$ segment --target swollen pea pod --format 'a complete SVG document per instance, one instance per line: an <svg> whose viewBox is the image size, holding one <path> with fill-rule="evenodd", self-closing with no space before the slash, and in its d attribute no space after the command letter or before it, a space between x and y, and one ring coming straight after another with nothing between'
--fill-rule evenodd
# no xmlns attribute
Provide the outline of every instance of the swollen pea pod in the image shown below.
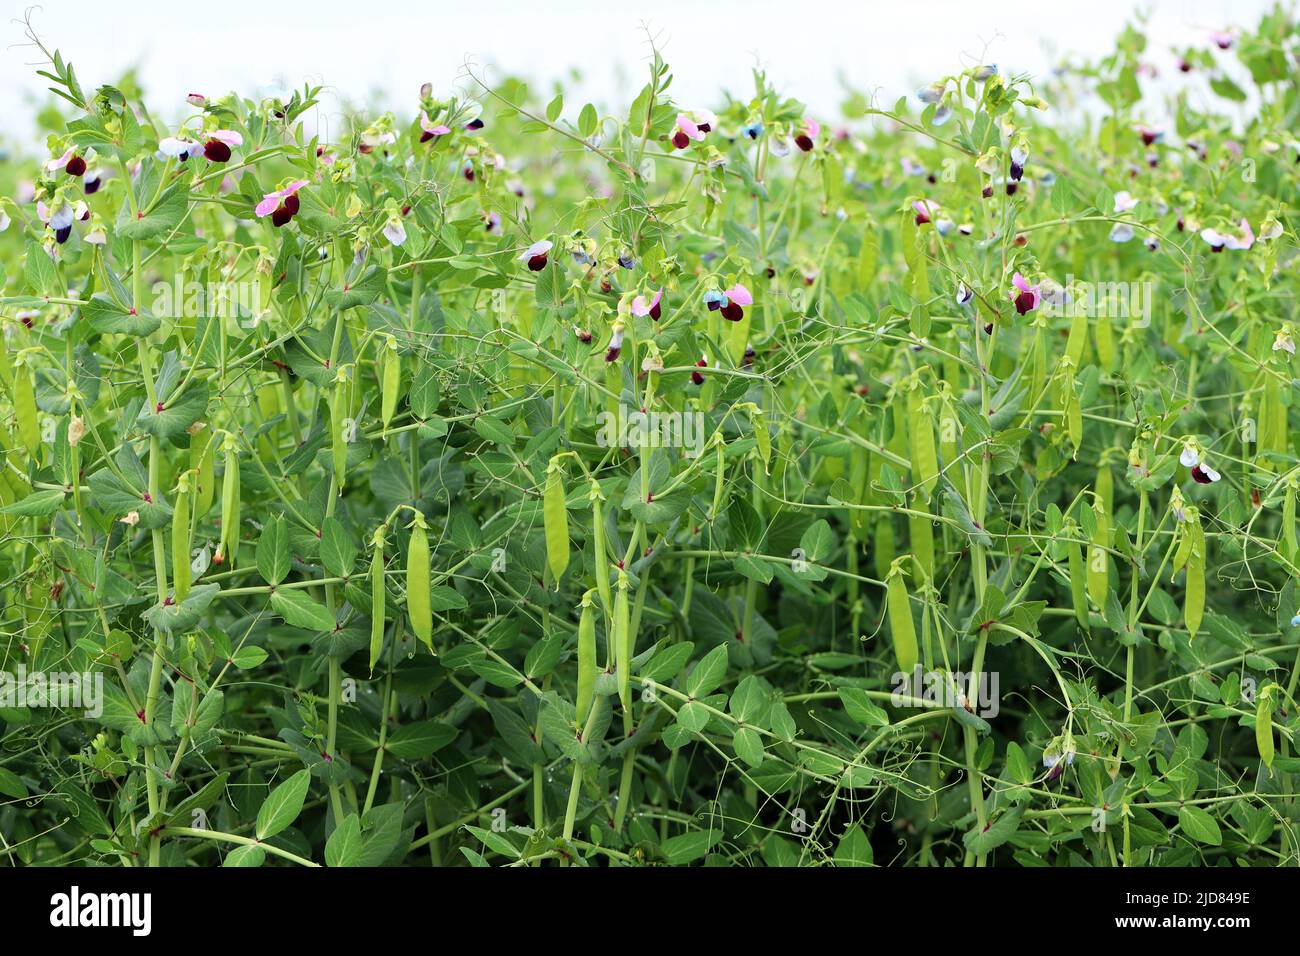
<svg viewBox="0 0 1300 956"><path fill-rule="evenodd" d="M1086 310L1080 309L1073 318L1067 341L1065 354L1073 368L1079 368L1087 342L1089 317Z"/></svg>
<svg viewBox="0 0 1300 956"><path fill-rule="evenodd" d="M1111 542L1110 520L1102 502L1098 501L1094 503L1095 526L1089 551L1087 574L1087 593L1097 607L1104 611L1109 593L1109 549Z"/></svg>
<svg viewBox="0 0 1300 956"><path fill-rule="evenodd" d="M1065 418L1067 435L1073 447L1072 457L1076 457L1083 438L1083 426L1081 404L1076 393L1072 366L1063 361L1060 383L1060 400Z"/></svg>
<svg viewBox="0 0 1300 956"><path fill-rule="evenodd" d="M592 591L588 590L584 593L581 603L581 610L577 634L577 660L578 670L576 694L576 719L579 727L584 726L594 700L594 692L597 675L597 661L595 631L595 615Z"/></svg>
<svg viewBox="0 0 1300 956"><path fill-rule="evenodd" d="M604 496L597 481L592 478L589 496L592 506L594 569L596 581L596 589L606 614L612 614L613 606L609 581L609 565L603 509Z"/></svg>
<svg viewBox="0 0 1300 956"><path fill-rule="evenodd" d="M332 441L332 460L336 485L340 495L344 489L350 426L347 380L345 369L341 367L337 373L333 392L330 402Z"/></svg>
<svg viewBox="0 0 1300 956"><path fill-rule="evenodd" d="M1094 491L1097 497L1102 503L1105 512L1108 516L1114 513L1114 491L1113 472L1109 463L1103 459L1099 466L1094 487Z"/></svg>
<svg viewBox="0 0 1300 956"><path fill-rule="evenodd" d="M381 383L381 419L384 429L386 430L395 412L401 383L401 358L395 338L390 335L387 339L387 344L381 353L382 368Z"/></svg>
<svg viewBox="0 0 1300 956"><path fill-rule="evenodd" d="M408 615L413 633L433 652L429 550L425 518L418 510L415 516L408 547L406 566L406 598Z"/></svg>
<svg viewBox="0 0 1300 956"><path fill-rule="evenodd" d="M181 602L188 593L192 581L189 555L190 551L190 474L182 473L178 478L171 532L172 560L172 567L175 601Z"/></svg>
<svg viewBox="0 0 1300 956"><path fill-rule="evenodd" d="M551 458L548 465L543 500L543 518L548 564L558 590L560 580L568 566L570 558L570 546L567 515L566 497L563 483L562 454Z"/></svg>
<svg viewBox="0 0 1300 956"><path fill-rule="evenodd" d="M1275 747L1272 729L1273 695L1278 686L1270 682L1260 690L1257 700L1255 720L1255 736L1258 753L1264 765L1271 769L1275 754Z"/></svg>
<svg viewBox="0 0 1300 956"><path fill-rule="evenodd" d="M1109 373L1114 370L1115 351L1114 338L1111 318L1106 313L1097 317L1095 321L1094 334L1096 351L1098 363L1102 370Z"/></svg>
<svg viewBox="0 0 1300 956"><path fill-rule="evenodd" d="M191 433L189 449L189 467L194 476L193 500L191 511L196 519L201 518L209 511L215 499L215 456L216 442L205 430L201 429Z"/></svg>
<svg viewBox="0 0 1300 956"><path fill-rule="evenodd" d="M900 565L896 563L889 573L886 580L887 596L887 610L890 622L891 634L894 652L900 672L910 674L916 666L918 659L918 647L908 593Z"/></svg>
<svg viewBox="0 0 1300 956"><path fill-rule="evenodd" d="M909 533L915 565L922 575L924 580L933 580L935 559L932 520L928 512L928 504L918 494L913 502L913 511L922 513L908 513Z"/></svg>
<svg viewBox="0 0 1300 956"><path fill-rule="evenodd" d="M1184 620L1189 636L1189 641L1195 638L1199 630L1203 616L1205 600L1205 544L1203 531L1198 520L1189 526L1190 548L1187 558L1187 565L1184 604Z"/></svg>
<svg viewBox="0 0 1300 956"><path fill-rule="evenodd" d="M630 678L631 650L630 645L630 614L628 594L630 582L626 571L620 570L617 582L617 592L614 606L612 639L615 647L615 659L617 675L617 683L620 702L625 713L631 711Z"/></svg>
<svg viewBox="0 0 1300 956"><path fill-rule="evenodd" d="M865 448L855 444L849 454L849 483L854 492L853 504L865 504L866 485L868 481L869 453ZM854 508L849 511L849 522L854 535L865 538L868 532L870 511L860 508Z"/></svg>
<svg viewBox="0 0 1300 956"><path fill-rule="evenodd" d="M385 628L386 598L384 556L384 541L386 534L386 525L381 525L376 530L372 539L372 558L370 570L371 596L371 632L369 648L369 670L371 675L381 653Z"/></svg>
<svg viewBox="0 0 1300 956"><path fill-rule="evenodd" d="M1079 624L1086 629L1090 629L1090 624L1087 601L1087 590L1088 578L1081 546L1076 542L1071 541L1066 544L1070 587L1073 608Z"/></svg>
<svg viewBox="0 0 1300 956"><path fill-rule="evenodd" d="M928 501L937 482L938 463L932 419L925 407L920 385L909 390L907 402L908 428L911 443L912 483L920 486L920 494L924 501Z"/></svg>
<svg viewBox="0 0 1300 956"><path fill-rule="evenodd" d="M1286 560L1294 564L1300 551L1300 545L1297 541L1296 522L1296 489L1294 480L1289 479L1286 484L1282 512L1282 526L1279 538L1278 549Z"/></svg>
<svg viewBox="0 0 1300 956"><path fill-rule="evenodd" d="M214 561L218 564L222 563L223 557L228 555L232 569L236 560L239 540L240 502L240 480L236 440L229 432L223 440L224 468L222 491L221 522L220 539Z"/></svg>

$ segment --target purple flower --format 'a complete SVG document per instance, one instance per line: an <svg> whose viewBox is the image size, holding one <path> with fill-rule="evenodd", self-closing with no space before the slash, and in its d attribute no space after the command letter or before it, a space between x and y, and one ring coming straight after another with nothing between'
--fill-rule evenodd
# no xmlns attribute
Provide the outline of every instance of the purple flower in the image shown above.
<svg viewBox="0 0 1300 956"><path fill-rule="evenodd" d="M526 261L528 269L535 272L540 271L547 266L547 255L554 244L548 240L542 240L532 244L518 257L518 261Z"/></svg>
<svg viewBox="0 0 1300 956"><path fill-rule="evenodd" d="M1011 293L1010 298L1014 305L1018 314L1023 315L1038 308L1041 301L1040 285L1030 285L1018 271L1013 275L1013 283L1019 293Z"/></svg>

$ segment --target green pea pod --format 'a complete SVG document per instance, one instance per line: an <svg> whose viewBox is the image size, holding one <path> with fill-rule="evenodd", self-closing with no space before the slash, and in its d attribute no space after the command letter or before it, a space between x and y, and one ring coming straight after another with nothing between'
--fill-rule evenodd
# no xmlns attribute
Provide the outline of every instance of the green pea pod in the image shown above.
<svg viewBox="0 0 1300 956"><path fill-rule="evenodd" d="M1080 309L1073 318L1066 347L1066 355L1075 369L1079 368L1087 341L1089 317L1086 310Z"/></svg>
<svg viewBox="0 0 1300 956"><path fill-rule="evenodd" d="M406 595L408 615L413 633L432 651L432 629L429 551L425 521L422 515L417 514L409 542L406 566Z"/></svg>
<svg viewBox="0 0 1300 956"><path fill-rule="evenodd" d="M371 595L371 634L369 650L369 670L372 675L381 652L385 630L386 594L384 575L384 554L383 550L386 528L382 525L376 530L372 544L372 559L370 571Z"/></svg>
<svg viewBox="0 0 1300 956"><path fill-rule="evenodd" d="M341 495L345 483L348 439L348 396L346 380L341 369L330 401L332 441L332 460L336 485Z"/></svg>
<svg viewBox="0 0 1300 956"><path fill-rule="evenodd" d="M188 593L192 579L189 555L190 547L190 477L186 472L179 477L175 501L171 532L173 584L175 600L180 603Z"/></svg>
<svg viewBox="0 0 1300 956"><path fill-rule="evenodd" d="M196 518L202 518L210 509L215 499L215 457L216 443L205 429L193 434L190 439L189 465L194 478L192 513Z"/></svg>
<svg viewBox="0 0 1300 956"><path fill-rule="evenodd" d="M869 453L865 448L855 445L850 452L849 461L849 483L855 494L853 503L862 504L868 479ZM864 509L854 508L849 511L849 522L854 535L865 537L869 529L870 512Z"/></svg>
<svg viewBox="0 0 1300 956"><path fill-rule="evenodd" d="M552 458L548 467L543 499L543 516L548 564L558 590L559 582L567 568L570 558L570 547L565 490L563 484L562 470L557 456Z"/></svg>
<svg viewBox="0 0 1300 956"><path fill-rule="evenodd" d="M928 501L937 482L938 463L932 419L925 408L920 387L911 389L908 395L908 427L913 468L912 482L919 487L924 500Z"/></svg>
<svg viewBox="0 0 1300 956"><path fill-rule="evenodd" d="M887 607L895 656L900 672L910 674L916 666L918 658L918 647L907 589L901 571L894 568L887 577Z"/></svg>
<svg viewBox="0 0 1300 956"><path fill-rule="evenodd" d="M38 458L41 442L41 438L32 377L25 368L19 368L14 375L13 403L15 416L20 439L33 459Z"/></svg>
<svg viewBox="0 0 1300 956"><path fill-rule="evenodd" d="M1114 486L1112 469L1108 463L1102 463L1099 467L1094 487L1094 491L1097 497L1102 503L1107 516L1114 514Z"/></svg>
<svg viewBox="0 0 1300 956"><path fill-rule="evenodd" d="M221 527L218 556L227 555L232 569L236 560L239 540L240 502L240 479L236 446L233 436L228 435L224 441L224 468L222 494Z"/></svg>
<svg viewBox="0 0 1300 956"><path fill-rule="evenodd" d="M619 571L613 618L613 636L619 698L624 711L628 712L631 708L630 683L630 615L628 593L630 584L626 571Z"/></svg>
<svg viewBox="0 0 1300 956"><path fill-rule="evenodd" d="M1109 372L1113 371L1115 356L1114 338L1111 318L1104 314L1096 318L1094 329L1095 344L1098 363L1103 371Z"/></svg>
<svg viewBox="0 0 1300 956"><path fill-rule="evenodd" d="M597 674L597 661L595 631L595 614L591 591L587 591L582 598L580 617L577 634L577 658L578 672L576 694L576 719L579 727L584 726L594 700L594 691Z"/></svg>
<svg viewBox="0 0 1300 956"><path fill-rule="evenodd" d="M751 424L753 428L757 451L764 468L764 473L769 473L769 464L771 457L771 437L767 427L765 415L762 409L755 407L751 412Z"/></svg>
<svg viewBox="0 0 1300 956"><path fill-rule="evenodd" d="M1272 729L1272 698L1274 685L1269 684L1262 689L1258 697L1255 719L1255 735L1258 753L1264 764L1271 769L1275 753L1275 747Z"/></svg>
<svg viewBox="0 0 1300 956"><path fill-rule="evenodd" d="M609 581L609 564L606 539L606 532L603 513L603 495L597 482L593 478L589 495L592 505L594 564L597 591L606 614L612 614L613 606Z"/></svg>
<svg viewBox="0 0 1300 956"><path fill-rule="evenodd" d="M1297 541L1296 522L1296 489L1294 483L1288 481L1284 497L1282 512L1282 525L1278 548L1284 558L1294 564L1300 547Z"/></svg>
<svg viewBox="0 0 1300 956"><path fill-rule="evenodd" d="M876 525L875 534L873 544L874 566L878 576L883 578L888 574L895 555L895 532L892 518L889 512L881 515Z"/></svg>
<svg viewBox="0 0 1300 956"><path fill-rule="evenodd" d="M1069 579L1072 602L1077 620L1085 629L1090 628L1087 600L1087 589L1088 579L1082 549L1078 543L1070 542L1067 547Z"/></svg>
<svg viewBox="0 0 1300 956"><path fill-rule="evenodd" d="M1111 543L1110 518L1099 502L1093 506L1097 523L1089 550L1087 576L1087 592L1094 604L1103 611L1106 607L1109 590L1109 547Z"/></svg>
<svg viewBox="0 0 1300 956"><path fill-rule="evenodd" d="M927 504L918 496L913 502L913 510L928 513L922 514L909 514L909 534L915 564L926 580L934 580L934 543L932 521L927 509Z"/></svg>
<svg viewBox="0 0 1300 956"><path fill-rule="evenodd" d="M1203 616L1205 599L1205 546L1203 532L1198 521L1189 528L1192 539L1190 551L1187 560L1186 585L1184 601L1184 621L1189 634L1189 640L1194 639L1198 633Z"/></svg>
<svg viewBox="0 0 1300 956"><path fill-rule="evenodd" d="M390 339L388 346L383 352L383 366L381 388L381 418L383 426L387 429L396 409L401 380L401 358L394 341Z"/></svg>

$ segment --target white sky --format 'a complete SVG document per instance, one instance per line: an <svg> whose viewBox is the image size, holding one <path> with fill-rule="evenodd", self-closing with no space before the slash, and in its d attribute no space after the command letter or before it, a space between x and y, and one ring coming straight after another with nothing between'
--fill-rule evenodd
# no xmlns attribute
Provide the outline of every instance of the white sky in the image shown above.
<svg viewBox="0 0 1300 956"><path fill-rule="evenodd" d="M44 0L33 20L44 41L74 63L84 88L115 80L129 66L137 66L156 114L172 119L185 115L184 93L273 92L310 80L327 84L356 102L387 93L390 104L413 107L419 84L429 79L439 91L450 90L465 59L528 76L539 91L577 67L583 75L567 99L566 116L580 105L579 95L622 108L644 80L646 49L643 19L657 37L675 76L673 91L678 102L691 107L713 104L722 88L747 96L752 65L761 63L780 92L800 98L825 118L837 117L842 75L861 90L877 90L884 105L936 75L979 59L983 49L1005 71L1026 71L1040 76L1066 52L1100 56L1139 7L1133 0L1020 0L858 0L653 0L640 5L624 0L429 0L419 3L383 3L378 0L302 0L289 4L265 0ZM1167 75L1173 71L1171 47L1203 42L1208 31L1233 23L1253 24L1272 0L1158 0L1148 4L1151 60ZM0 134L25 137L44 84L34 74L32 50L22 48L21 0L4 0L5 16L0 19L0 89L5 91ZM325 102L326 114L336 108L337 99Z"/></svg>

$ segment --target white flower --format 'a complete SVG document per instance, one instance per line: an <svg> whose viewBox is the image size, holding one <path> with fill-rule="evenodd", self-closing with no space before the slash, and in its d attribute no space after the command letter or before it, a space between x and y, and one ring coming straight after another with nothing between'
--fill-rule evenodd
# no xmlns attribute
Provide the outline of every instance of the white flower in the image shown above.
<svg viewBox="0 0 1300 956"><path fill-rule="evenodd" d="M1181 464L1186 467L1192 467L1196 465L1200 462L1200 453L1192 442L1185 443L1179 458Z"/></svg>
<svg viewBox="0 0 1300 956"><path fill-rule="evenodd" d="M1120 243L1125 243L1131 240L1135 234L1133 227L1127 223L1117 223L1112 229L1109 235L1109 239L1113 242Z"/></svg>
<svg viewBox="0 0 1300 956"><path fill-rule="evenodd" d="M69 445L75 447L79 442L85 433L85 427L84 418L73 415L70 419L67 431L67 439Z"/></svg>
<svg viewBox="0 0 1300 956"><path fill-rule="evenodd" d="M394 246L401 246L406 240L407 236L402 222L399 217L389 220L383 228L383 233Z"/></svg>
<svg viewBox="0 0 1300 956"><path fill-rule="evenodd" d="M1296 349L1290 326L1285 326L1277 332L1272 347L1272 351L1285 351L1294 356Z"/></svg>
<svg viewBox="0 0 1300 956"><path fill-rule="evenodd" d="M119 519L121 523L128 525L130 527L134 527L139 524L140 517L138 511L131 511L123 518Z"/></svg>
<svg viewBox="0 0 1300 956"><path fill-rule="evenodd" d="M1114 195L1114 212L1117 213L1127 212L1135 208L1140 202L1139 198L1134 197L1127 191L1120 191Z"/></svg>

